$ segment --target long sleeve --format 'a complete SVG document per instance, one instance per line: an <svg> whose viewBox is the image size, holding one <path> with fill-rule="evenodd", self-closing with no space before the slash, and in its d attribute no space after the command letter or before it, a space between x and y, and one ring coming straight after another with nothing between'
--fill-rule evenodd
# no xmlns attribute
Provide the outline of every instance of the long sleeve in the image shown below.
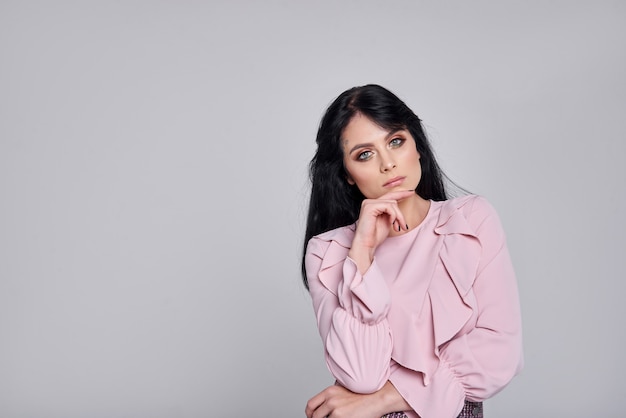
<svg viewBox="0 0 626 418"><path fill-rule="evenodd" d="M351 259L347 257L347 249L313 238L309 243L305 260L305 265L314 309L320 334L325 347L325 358L329 370L341 385L356 393L371 393L380 389L388 379L390 372L390 360L393 343L390 329L386 316L389 310L391 298L386 284L375 260L366 273L362 276ZM339 262L330 266L324 266L322 262L328 251L342 253L329 256ZM329 279L322 282L325 273Z"/></svg>
<svg viewBox="0 0 626 418"><path fill-rule="evenodd" d="M328 367L339 383L354 392L369 393L377 391L388 379L413 409L405 413L412 418L456 418L465 400L482 401L501 391L523 366L520 306L516 280L506 244L505 236L496 212L484 198L467 196L444 202L431 202L431 211L415 233L388 239L378 248L372 265L362 277L347 255L351 240L345 227L323 234L309 241L305 262L317 322L325 348Z"/></svg>
<svg viewBox="0 0 626 418"><path fill-rule="evenodd" d="M469 321L460 328L449 340L441 336L441 330L452 324L442 319L453 314L453 309L448 307L454 299L448 297L441 282L433 282L429 289L429 307L433 315L435 342L435 351L439 359L438 366L432 375L422 380L421 373L402 367L394 367L389 380L422 418L456 417L462 407L464 400L482 401L502 390L521 369L523 364L520 308L516 281L500 223L496 213L484 199L476 198L465 214L473 235L461 234L450 240L448 251L450 257L446 266L448 273L452 273L457 267L468 267L457 261L463 258L458 250L463 248L462 242L476 239L480 244L480 254L473 282L467 288L459 279L455 290L463 296L463 303L473 308Z"/></svg>
<svg viewBox="0 0 626 418"><path fill-rule="evenodd" d="M477 199L470 220L476 227L476 234L482 246L482 253L472 288L478 311L477 321L472 331L450 341L441 348L441 358L448 362L456 375L460 377L468 399L478 401L489 398L501 390L521 369L523 365L521 324L521 314L516 280L506 243L504 234L497 215L491 206L481 199Z"/></svg>

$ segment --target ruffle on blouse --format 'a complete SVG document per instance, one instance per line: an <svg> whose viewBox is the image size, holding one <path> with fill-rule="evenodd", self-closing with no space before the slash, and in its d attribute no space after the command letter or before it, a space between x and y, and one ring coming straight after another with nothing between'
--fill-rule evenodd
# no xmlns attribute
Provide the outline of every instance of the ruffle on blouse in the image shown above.
<svg viewBox="0 0 626 418"><path fill-rule="evenodd" d="M469 297L475 280L482 251L482 247L473 227L469 223L463 209L466 204L475 200L476 196L467 196L458 202L457 207L443 206L435 233L444 236L443 242L439 254L440 259L454 285L461 303L450 306L439 304L433 304L433 316L435 320L435 340L437 348L454 337L463 327L472 315L472 306L475 306L475 301ZM448 323L442 319L447 317L457 319ZM452 296L443 300L453 299Z"/></svg>
<svg viewBox="0 0 626 418"><path fill-rule="evenodd" d="M402 366L422 373L424 385L428 386L440 363L440 347L452 339L469 326L468 331L472 326L470 320L476 317L477 308L472 289L477 272L482 249L473 226L467 221L477 196L466 196L441 203L439 215L432 234L420 237L417 244L412 248L394 283L394 287L401 286L402 293L392 292L392 298L402 300L402 306L396 306L388 316L394 339L393 359ZM427 275L427 277L416 277L416 272Z"/></svg>
<svg viewBox="0 0 626 418"><path fill-rule="evenodd" d="M318 236L319 239L330 242L324 254L318 254L322 259L320 270L318 276L322 284L331 292L336 296L338 295L338 285L342 278L343 266L345 260L351 247L354 234L354 230L350 227L335 229L322 234Z"/></svg>
<svg viewBox="0 0 626 418"><path fill-rule="evenodd" d="M402 305L393 307L388 316L389 325L394 336L393 359L403 366L422 373L425 386L440 365L440 347L452 339L464 329L475 315L476 305L472 290L482 250L481 244L475 232L476 228L469 223L468 216L474 205L478 200L477 196L465 196L444 202L431 202L441 206L434 232L430 234L425 230L419 232L428 236L418 238L419 245L411 248L405 262L393 284L392 297L403 300ZM342 267L352 242L354 231L350 228L341 228L319 235L321 240L330 242L324 254L319 254L323 259L318 277L324 286L335 295L342 276ZM431 275L427 278L415 277L416 272Z"/></svg>

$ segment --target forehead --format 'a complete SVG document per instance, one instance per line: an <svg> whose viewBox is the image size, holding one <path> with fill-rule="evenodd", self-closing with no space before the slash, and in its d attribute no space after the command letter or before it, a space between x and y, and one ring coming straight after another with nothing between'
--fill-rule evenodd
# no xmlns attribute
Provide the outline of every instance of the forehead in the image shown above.
<svg viewBox="0 0 626 418"><path fill-rule="evenodd" d="M385 140L391 131L382 127L367 117L359 113L358 113L349 121L342 134L342 143L346 146L349 144L354 144L364 142L374 142L378 140Z"/></svg>

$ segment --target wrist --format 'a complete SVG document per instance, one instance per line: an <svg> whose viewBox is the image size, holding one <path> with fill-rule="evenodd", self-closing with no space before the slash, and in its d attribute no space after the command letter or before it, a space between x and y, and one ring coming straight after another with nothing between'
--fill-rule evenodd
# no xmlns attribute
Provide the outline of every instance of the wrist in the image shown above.
<svg viewBox="0 0 626 418"><path fill-rule="evenodd" d="M386 413L410 410L410 407L404 398L400 394L390 381L387 381L383 387L377 393L378 397L377 401L379 402L382 407L383 405Z"/></svg>
<svg viewBox="0 0 626 418"><path fill-rule="evenodd" d="M356 248L352 247L348 253L348 257L353 260L356 265L359 272L362 276L368 270L371 265L373 261L374 255L373 257L374 250Z"/></svg>
<svg viewBox="0 0 626 418"><path fill-rule="evenodd" d="M391 390L390 392L390 386L393 390L393 386L390 383L388 380L378 393L379 397L378 401L388 409L388 407L392 407L393 405L394 395Z"/></svg>

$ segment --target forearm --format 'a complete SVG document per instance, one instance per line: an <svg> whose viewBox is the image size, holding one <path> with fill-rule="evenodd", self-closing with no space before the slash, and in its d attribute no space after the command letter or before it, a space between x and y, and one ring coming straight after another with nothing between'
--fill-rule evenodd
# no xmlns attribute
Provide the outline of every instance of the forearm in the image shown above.
<svg viewBox="0 0 626 418"><path fill-rule="evenodd" d="M400 411L406 411L411 409L410 405L406 401L391 382L387 381L383 387L376 394L379 398L379 403L383 410L381 416L388 413Z"/></svg>
<svg viewBox="0 0 626 418"><path fill-rule="evenodd" d="M325 340L326 351L333 361L328 364L336 378L349 389L359 393L372 393L380 389L388 379L393 340L387 319L387 315L391 301L388 287L375 261L366 274L362 277L352 260L346 260L343 266L343 282L339 289L339 301L343 308L336 309L331 319L331 326ZM333 367L332 362L336 362L337 367Z"/></svg>
<svg viewBox="0 0 626 418"><path fill-rule="evenodd" d="M320 418L330 416L338 416L368 418L379 418L389 413L410 410L410 406L403 399L392 384L388 380L385 385L379 390L370 394L359 394L351 391L339 385L335 385L328 387L308 401L305 412L307 417L312 418Z"/></svg>
<svg viewBox="0 0 626 418"><path fill-rule="evenodd" d="M348 253L348 257L353 260L358 270L363 276L371 265L374 257L374 249L368 248L361 246L353 246Z"/></svg>

